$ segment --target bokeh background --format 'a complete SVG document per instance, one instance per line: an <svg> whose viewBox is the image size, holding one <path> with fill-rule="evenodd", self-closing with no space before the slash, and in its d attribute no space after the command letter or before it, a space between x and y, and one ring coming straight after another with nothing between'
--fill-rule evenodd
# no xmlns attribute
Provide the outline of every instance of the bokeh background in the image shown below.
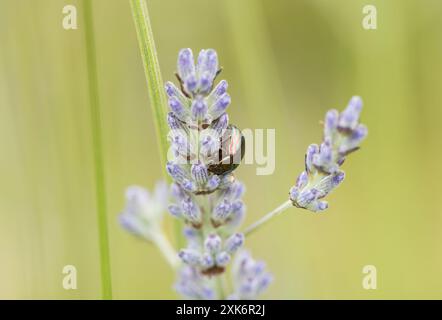
<svg viewBox="0 0 442 320"><path fill-rule="evenodd" d="M369 126L369 136L362 148L344 164L348 179L330 197L330 207L324 215L315 215L296 209L291 210L246 240L255 257L266 260L276 279L263 298L292 299L361 298L442 298L442 243L440 198L442 171L441 127L442 105L442 2L438 0L395 0L384 1L335 0L148 0L163 78L172 80L179 48L190 47L195 51L210 47L217 49L224 70L221 76L229 81L233 102L230 108L231 120L241 128L276 128L276 170L272 176L257 176L253 165L239 167L236 174L247 186L248 224L285 200L289 188L302 168L304 152L308 144L321 141L321 128L318 122L328 108L344 108L352 94L362 95L365 105L361 120ZM0 0L0 298L92 299L101 297L92 134L88 91L82 2L74 0ZM177 298L172 289L174 275L155 248L134 238L119 227L117 217L124 204L124 189L135 183L151 189L162 174L145 80L129 4L127 0L92 0L99 89L102 116L104 160L114 298L156 299ZM79 29L67 31L62 28L62 7L68 4L77 5ZM65 291L62 287L62 267L68 264L76 265L78 272L78 290ZM378 12L378 30L362 29L362 6L374 4ZM376 265L378 273L378 289L369 291L362 289L363 265Z"/></svg>

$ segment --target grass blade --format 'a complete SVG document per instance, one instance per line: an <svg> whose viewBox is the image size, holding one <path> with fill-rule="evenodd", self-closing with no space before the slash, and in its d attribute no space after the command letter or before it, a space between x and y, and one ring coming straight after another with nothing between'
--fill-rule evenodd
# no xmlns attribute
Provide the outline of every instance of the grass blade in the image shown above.
<svg viewBox="0 0 442 320"><path fill-rule="evenodd" d="M131 6L143 63L147 84L149 94L150 104L152 108L160 152L162 164L166 164L168 145L167 139L167 135L169 131L166 121L168 110L159 64L147 7L145 0L130 0Z"/></svg>
<svg viewBox="0 0 442 320"><path fill-rule="evenodd" d="M94 166L96 184L97 214L98 222L101 278L102 298L106 300L112 299L112 290L110 260L106 200L105 179L103 159L101 124L101 119L99 98L97 74L95 44L93 25L92 1L88 0L84 0L83 5L85 17L85 25L86 53L91 116L91 126L92 130Z"/></svg>
<svg viewBox="0 0 442 320"><path fill-rule="evenodd" d="M146 2L145 0L130 0L134 23L136 30L148 88L150 103L152 110L159 148L161 161L166 179L170 182L169 176L165 171L165 166L167 158L168 145L167 136L169 130L166 121L168 110L167 100L165 94L155 44ZM179 247L181 244L181 224L178 220L174 222L175 236L175 241Z"/></svg>

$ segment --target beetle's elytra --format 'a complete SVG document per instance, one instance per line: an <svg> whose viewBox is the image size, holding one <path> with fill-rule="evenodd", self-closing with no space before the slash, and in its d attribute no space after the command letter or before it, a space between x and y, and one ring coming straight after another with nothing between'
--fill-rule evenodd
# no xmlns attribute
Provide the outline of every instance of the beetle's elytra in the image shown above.
<svg viewBox="0 0 442 320"><path fill-rule="evenodd" d="M233 125L229 125L226 130L225 134L220 138L220 147L217 157L215 156L213 163L208 166L208 171L218 175L221 175L232 172L234 170L238 167L245 153L245 141L244 137L241 132L237 127Z"/></svg>

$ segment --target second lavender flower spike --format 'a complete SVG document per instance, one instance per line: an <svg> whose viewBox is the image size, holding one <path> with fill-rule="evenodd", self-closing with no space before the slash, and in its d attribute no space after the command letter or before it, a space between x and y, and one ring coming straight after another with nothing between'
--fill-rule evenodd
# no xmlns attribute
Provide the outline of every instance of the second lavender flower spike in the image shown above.
<svg viewBox="0 0 442 320"><path fill-rule="evenodd" d="M299 175L295 184L290 190L290 199L293 205L299 208L303 208L315 212L322 211L328 208L328 203L322 200L344 180L345 174L340 168L349 154L359 149L360 143L364 140L367 135L368 131L366 126L359 123L359 118L362 107L362 102L361 98L354 95L344 111L340 113L334 109L327 112L324 121L324 127L323 140L320 145L312 144L308 147L305 157L305 170Z"/></svg>

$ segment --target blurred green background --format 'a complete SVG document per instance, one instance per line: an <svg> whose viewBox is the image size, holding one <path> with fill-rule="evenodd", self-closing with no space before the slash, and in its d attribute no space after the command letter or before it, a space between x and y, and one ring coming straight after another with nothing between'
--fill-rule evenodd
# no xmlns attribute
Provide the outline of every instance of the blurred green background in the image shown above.
<svg viewBox="0 0 442 320"><path fill-rule="evenodd" d="M441 130L442 102L442 2L438 0L391 0L387 1L329 0L150 0L148 3L164 80L173 80L177 53L180 48L189 47L196 51L210 47L217 49L224 70L221 76L229 81L233 102L230 108L231 121L241 128L276 128L276 172L268 176L255 176L255 166L241 166L236 174L248 187L245 199L250 223L285 200L288 190L303 167L304 152L308 144L321 141L321 128L318 123L328 108L344 108L350 97L357 93L366 102L361 120L369 126L369 135L362 148L344 164L348 179L330 198L330 207L325 215L314 215L298 209L290 210L246 241L256 258L264 259L275 276L274 282L263 298L301 299L314 298L442 298L442 243L440 198L442 171ZM0 0L0 298L100 299L100 281L94 169L87 76L82 2L73 0ZM104 159L110 239L114 298L159 299L177 297L172 289L174 275L155 248L134 238L119 227L117 217L124 204L124 191L127 185L139 184L151 189L163 172L159 159L144 75L129 4L127 0L93 0L98 76L102 115ZM62 29L62 7L68 4L77 5L79 30ZM68 264L76 265L78 272L78 289L67 291L62 288L62 267ZM362 6L374 4L378 12L378 30L362 29ZM362 289L363 265L376 265L378 273L378 289L369 291Z"/></svg>

